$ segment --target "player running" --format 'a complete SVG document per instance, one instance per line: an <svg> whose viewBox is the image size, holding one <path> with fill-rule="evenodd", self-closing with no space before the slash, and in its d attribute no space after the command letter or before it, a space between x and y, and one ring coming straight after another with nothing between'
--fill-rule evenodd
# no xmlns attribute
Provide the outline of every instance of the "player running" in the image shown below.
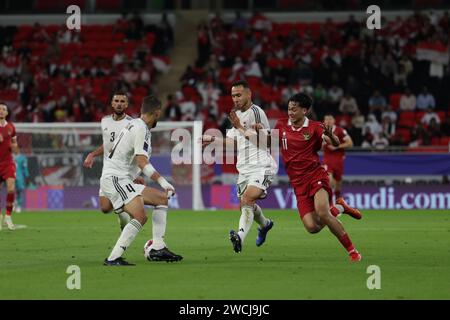
<svg viewBox="0 0 450 320"><path fill-rule="evenodd" d="M162 113L161 102L153 96L144 97L141 109L141 117L130 122L120 133L106 158L100 184L101 191L111 202L115 211L119 213L125 211L133 218L124 228L117 242L108 258L104 260L104 265L113 266L125 266L132 265L122 258L123 253L131 244L147 220L144 204L150 204L155 206L152 216L153 230L153 242L147 259L155 261L180 261L182 257L171 252L166 246L164 239L165 234L168 204L168 198L175 193L175 189L165 178L161 176L149 162L151 151L151 136L150 129L155 127ZM148 177L159 184L165 192L134 183L133 180L141 171Z"/></svg>
<svg viewBox="0 0 450 320"><path fill-rule="evenodd" d="M332 194L327 173L320 163L318 153L322 146L323 140L338 147L339 143L338 137L333 134L331 126L307 119L306 115L312 105L312 98L305 94L299 93L290 98L288 104L288 118L278 120L273 132L274 135L279 137L281 149L281 156L285 164L287 173L297 198L299 213L306 230L311 233L317 233L326 225L347 251L351 261L361 261L361 255L356 249L343 227L342 223L336 218L341 213L346 213L357 219L362 216L357 209L350 208L341 197L336 205L332 207Z"/></svg>
<svg viewBox="0 0 450 320"><path fill-rule="evenodd" d="M267 195L267 190L272 182L278 170L278 165L267 150L267 140L259 139L260 132L264 131L266 138L270 131L269 123L265 113L260 107L252 103L251 96L251 91L246 81L241 80L232 84L231 93L235 109L230 113L230 118L233 128L227 132L225 140L212 136L204 135L202 138L203 145L207 145L215 141L219 141L234 145L236 139L238 154L236 167L239 173L239 177L237 183L238 197L240 198L240 204L241 214L238 232L231 230L229 236L231 242L236 253L241 252L243 243L251 227L254 219L259 225L258 234L256 241L256 246L261 246L265 241L267 233L273 226L273 221L265 217L261 208L255 203L259 199L264 199ZM260 124L260 130L256 131L251 127L256 124Z"/></svg>
<svg viewBox="0 0 450 320"><path fill-rule="evenodd" d="M336 147L329 143L324 143L323 145L324 157L323 161L326 169L329 175L331 187L334 191L335 199L339 199L341 196L342 184L342 180L344 169L345 149L353 147L353 142L351 138L348 134L346 130L340 127L335 125L335 119L333 115L329 113L324 116L324 124L332 128L333 134L337 137L339 141L339 145Z"/></svg>
<svg viewBox="0 0 450 320"><path fill-rule="evenodd" d="M2 216L0 224L0 230L5 222L9 230L16 230L11 217L11 215L15 198L15 190L16 168L15 163L13 158L13 154L18 148L15 126L11 123L6 121L8 114L8 109L6 103L0 103L0 187L4 180L7 186L6 209L6 216ZM1 202L0 204L0 215L1 213Z"/></svg>
<svg viewBox="0 0 450 320"><path fill-rule="evenodd" d="M111 106L113 113L102 118L101 122L102 138L103 144L95 150L88 154L84 162L84 167L88 168L92 168L95 157L103 155L103 163L105 163L106 158L121 130L126 127L133 118L126 114L126 110L129 102L126 94L120 91L114 93L111 99ZM100 208L103 213L110 213L113 209L112 204L100 189L99 192L99 200ZM130 216L124 212L118 213L118 219L122 230L127 225L130 220Z"/></svg>
<svg viewBox="0 0 450 320"><path fill-rule="evenodd" d="M16 151L14 155L14 159L16 166L16 179L15 183L16 193L16 205L14 211L18 213L22 212L23 200L23 195L29 178L28 161L26 156L20 152L19 148L16 148Z"/></svg>

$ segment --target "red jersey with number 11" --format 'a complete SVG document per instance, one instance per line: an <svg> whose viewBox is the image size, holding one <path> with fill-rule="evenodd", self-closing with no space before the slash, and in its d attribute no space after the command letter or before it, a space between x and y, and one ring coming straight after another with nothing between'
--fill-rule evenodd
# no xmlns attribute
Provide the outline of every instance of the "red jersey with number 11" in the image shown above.
<svg viewBox="0 0 450 320"><path fill-rule="evenodd" d="M325 170L321 165L318 152L322 147L323 137L323 129L320 122L311 120L306 118L302 127L298 128L293 127L289 118L279 119L274 128L278 129L279 139L279 144L281 152L281 156L285 164L286 170L292 184L300 184L308 182L319 175L326 174Z"/></svg>

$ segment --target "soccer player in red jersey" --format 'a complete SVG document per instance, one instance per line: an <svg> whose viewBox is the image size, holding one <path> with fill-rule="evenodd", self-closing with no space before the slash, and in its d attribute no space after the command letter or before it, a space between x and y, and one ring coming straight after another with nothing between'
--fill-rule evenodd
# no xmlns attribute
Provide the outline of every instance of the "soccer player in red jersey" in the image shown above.
<svg viewBox="0 0 450 320"><path fill-rule="evenodd" d="M306 229L311 233L317 233L327 226L348 252L351 261L361 261L361 256L352 243L342 224L336 217L341 213L345 213L359 219L361 215L357 209L351 208L343 201L339 204L332 206L332 194L327 173L320 162L318 152L322 147L323 140L335 146L339 146L339 140L333 133L331 127L305 117L313 102L311 97L302 93L290 97L288 105L288 118L278 120L272 134L279 137L281 156L285 164L286 170L297 198L299 214Z"/></svg>
<svg viewBox="0 0 450 320"><path fill-rule="evenodd" d="M351 138L348 134L346 130L340 127L335 125L335 119L333 114L329 113L324 116L324 124L328 126L332 127L333 134L337 137L339 141L339 145L336 147L329 143L324 143L323 146L324 157L323 162L327 171L329 175L330 181L331 186L334 191L335 198L337 199L341 198L342 182L342 178L344 170L345 149L353 147L353 142Z"/></svg>
<svg viewBox="0 0 450 320"><path fill-rule="evenodd" d="M8 109L5 103L0 103L0 186L5 180L7 187L6 214L5 218L2 215L2 220L0 223L0 230L2 227L4 221L10 231L16 229L11 219L11 215L15 198L15 190L16 168L12 153L18 148L15 128L13 124L6 121L6 117L8 116ZM0 210L1 212L1 205Z"/></svg>

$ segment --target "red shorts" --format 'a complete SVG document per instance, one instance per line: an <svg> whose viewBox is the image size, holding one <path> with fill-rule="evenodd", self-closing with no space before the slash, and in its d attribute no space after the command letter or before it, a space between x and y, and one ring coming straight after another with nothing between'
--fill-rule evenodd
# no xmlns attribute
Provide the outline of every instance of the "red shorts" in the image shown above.
<svg viewBox="0 0 450 320"><path fill-rule="evenodd" d="M0 181L5 181L10 178L16 179L16 168L15 163L7 163L5 164L1 164L0 167Z"/></svg>
<svg viewBox="0 0 450 320"><path fill-rule="evenodd" d="M315 211L314 200L314 196L321 188L328 192L330 205L332 205L332 191L330 187L329 180L327 173L321 166L320 170L316 170L306 182L299 184L293 185L294 191L296 195L297 201L297 205L298 209L301 219L307 214Z"/></svg>
<svg viewBox="0 0 450 320"><path fill-rule="evenodd" d="M327 160L329 161L324 161L324 167L327 172L332 175L334 180L340 181L342 180L344 169L344 161L342 160L331 160L333 161Z"/></svg>

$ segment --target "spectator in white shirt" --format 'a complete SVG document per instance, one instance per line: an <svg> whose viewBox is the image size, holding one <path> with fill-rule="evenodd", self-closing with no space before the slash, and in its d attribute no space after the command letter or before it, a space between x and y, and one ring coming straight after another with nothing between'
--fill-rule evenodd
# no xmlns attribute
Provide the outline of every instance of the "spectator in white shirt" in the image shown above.
<svg viewBox="0 0 450 320"><path fill-rule="evenodd" d="M348 93L346 93L342 98L340 102L339 109L339 111L343 113L344 114L353 114L358 110L359 110L356 100Z"/></svg>
<svg viewBox="0 0 450 320"><path fill-rule="evenodd" d="M414 111L416 108L416 98L411 92L409 88L406 88L405 93L401 95L400 102L400 110L403 111Z"/></svg>
<svg viewBox="0 0 450 320"><path fill-rule="evenodd" d="M395 123L397 120L397 113L394 111L393 110L391 105L388 105L386 110L381 114L381 119L385 119L383 118L388 117L392 123Z"/></svg>
<svg viewBox="0 0 450 320"><path fill-rule="evenodd" d="M435 112L430 108L426 110L428 111L422 116L421 123L427 126L429 126L431 120L434 119L438 123L436 124L440 124L440 119L437 113Z"/></svg>
<svg viewBox="0 0 450 320"><path fill-rule="evenodd" d="M328 94L329 99L332 104L337 106L343 96L343 90L339 87L335 85L334 85L329 89Z"/></svg>
<svg viewBox="0 0 450 320"><path fill-rule="evenodd" d="M421 93L418 95L417 100L417 109L421 110L425 110L429 108L435 108L435 101L434 96L430 93L428 91L427 87L424 87Z"/></svg>
<svg viewBox="0 0 450 320"><path fill-rule="evenodd" d="M369 114L367 117L367 121L364 126L362 132L363 135L367 134L366 133L366 131L369 131L374 137L382 132L382 128L380 124L377 120L374 114Z"/></svg>

